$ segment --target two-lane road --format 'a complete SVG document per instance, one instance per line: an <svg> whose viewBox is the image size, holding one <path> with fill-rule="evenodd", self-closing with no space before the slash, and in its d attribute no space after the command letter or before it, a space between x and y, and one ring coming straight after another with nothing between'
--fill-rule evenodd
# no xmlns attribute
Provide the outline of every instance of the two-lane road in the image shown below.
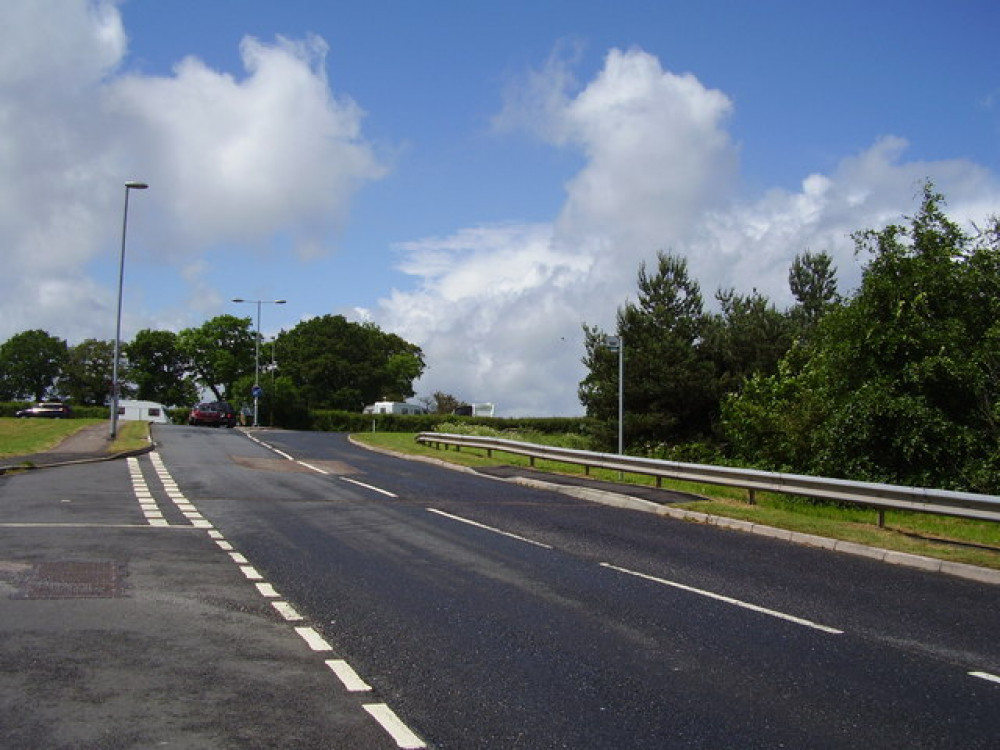
<svg viewBox="0 0 1000 750"><path fill-rule="evenodd" d="M607 506L354 447L344 435L259 431L251 438L239 431L171 426L156 429L157 450L137 459L0 477L0 725L3 747L188 748L636 748L805 747L993 748L1000 734L1000 603L996 587Z"/></svg>
<svg viewBox="0 0 1000 750"><path fill-rule="evenodd" d="M235 433L175 428L157 432L163 462L199 511L396 712L416 734L435 747L626 747L993 747L1000 732L1000 685L988 678L1000 673L1000 601L993 587L613 508L358 449L339 434L261 432L259 445Z"/></svg>

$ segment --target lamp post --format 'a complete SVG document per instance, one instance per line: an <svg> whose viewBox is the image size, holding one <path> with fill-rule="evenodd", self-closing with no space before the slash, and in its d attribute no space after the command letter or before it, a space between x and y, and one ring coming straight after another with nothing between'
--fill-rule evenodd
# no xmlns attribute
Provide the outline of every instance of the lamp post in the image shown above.
<svg viewBox="0 0 1000 750"><path fill-rule="evenodd" d="M624 339L620 336L606 338L605 345L610 351L618 353L618 362L619 366L618 381L618 454L623 455L623 438L624 400L623 396L624 374Z"/></svg>
<svg viewBox="0 0 1000 750"><path fill-rule="evenodd" d="M259 378L260 366L260 331L261 309L262 304L285 304L286 300L282 299L276 300L264 300L258 299L254 300L238 298L234 298L231 302L238 303L247 303L256 304L257 310L255 340L255 378L253 392L254 405L253 418L253 427L258 427L259 404L260 388Z"/></svg>
<svg viewBox="0 0 1000 750"><path fill-rule="evenodd" d="M117 435L117 430L120 390L119 377L119 356L120 348L124 269L129 192L131 189L144 190L149 187L146 183L135 181L125 182L125 196L122 229L122 236L119 267L117 304L116 329L113 357L110 433L110 437L113 441Z"/></svg>

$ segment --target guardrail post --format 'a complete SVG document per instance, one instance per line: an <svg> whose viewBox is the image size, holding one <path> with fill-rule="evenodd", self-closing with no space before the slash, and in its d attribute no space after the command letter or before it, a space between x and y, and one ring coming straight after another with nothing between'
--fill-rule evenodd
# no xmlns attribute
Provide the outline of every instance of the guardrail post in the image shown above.
<svg viewBox="0 0 1000 750"><path fill-rule="evenodd" d="M748 488L748 505L756 505L756 497L754 488Z"/></svg>
<svg viewBox="0 0 1000 750"><path fill-rule="evenodd" d="M878 528L885 528L885 513L884 509L878 509Z"/></svg>

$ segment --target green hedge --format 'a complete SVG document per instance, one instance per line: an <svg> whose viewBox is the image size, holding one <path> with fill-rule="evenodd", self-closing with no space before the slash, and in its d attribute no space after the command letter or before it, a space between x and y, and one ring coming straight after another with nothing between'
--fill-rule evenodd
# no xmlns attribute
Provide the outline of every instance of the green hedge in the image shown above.
<svg viewBox="0 0 1000 750"><path fill-rule="evenodd" d="M307 414L275 415L279 427L317 431L340 432L413 432L436 431L441 424L484 425L499 431L528 431L546 434L592 434L593 420L586 418L496 418L436 414L410 415L386 414L363 414L355 412L332 410L313 410ZM109 409L105 406L71 406L75 418L109 419ZM17 411L32 405L33 402L0 402L0 417L14 417ZM182 407L169 410L169 416L174 424L186 424L190 409ZM260 416L262 423L266 423L270 413L262 409ZM288 424L282 424L281 416L285 416Z"/></svg>
<svg viewBox="0 0 1000 750"><path fill-rule="evenodd" d="M485 425L499 431L512 430L524 430L547 434L577 433L590 434L592 420L585 418L493 418L435 414L411 415L385 414L361 414L354 412L331 410L314 410L309 413L309 423L306 429L334 432L416 432L435 431L442 423L456 423L466 425Z"/></svg>

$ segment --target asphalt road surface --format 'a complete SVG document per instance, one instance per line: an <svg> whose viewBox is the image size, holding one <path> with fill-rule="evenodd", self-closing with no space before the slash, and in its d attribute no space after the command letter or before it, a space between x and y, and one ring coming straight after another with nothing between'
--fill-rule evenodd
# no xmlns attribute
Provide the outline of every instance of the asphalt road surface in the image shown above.
<svg viewBox="0 0 1000 750"><path fill-rule="evenodd" d="M253 441L239 431L170 426L156 429L157 451L137 459L0 477L0 743L3 747L364 748L995 748L1000 732L1000 588L623 509L358 449L341 434L258 431Z"/></svg>

